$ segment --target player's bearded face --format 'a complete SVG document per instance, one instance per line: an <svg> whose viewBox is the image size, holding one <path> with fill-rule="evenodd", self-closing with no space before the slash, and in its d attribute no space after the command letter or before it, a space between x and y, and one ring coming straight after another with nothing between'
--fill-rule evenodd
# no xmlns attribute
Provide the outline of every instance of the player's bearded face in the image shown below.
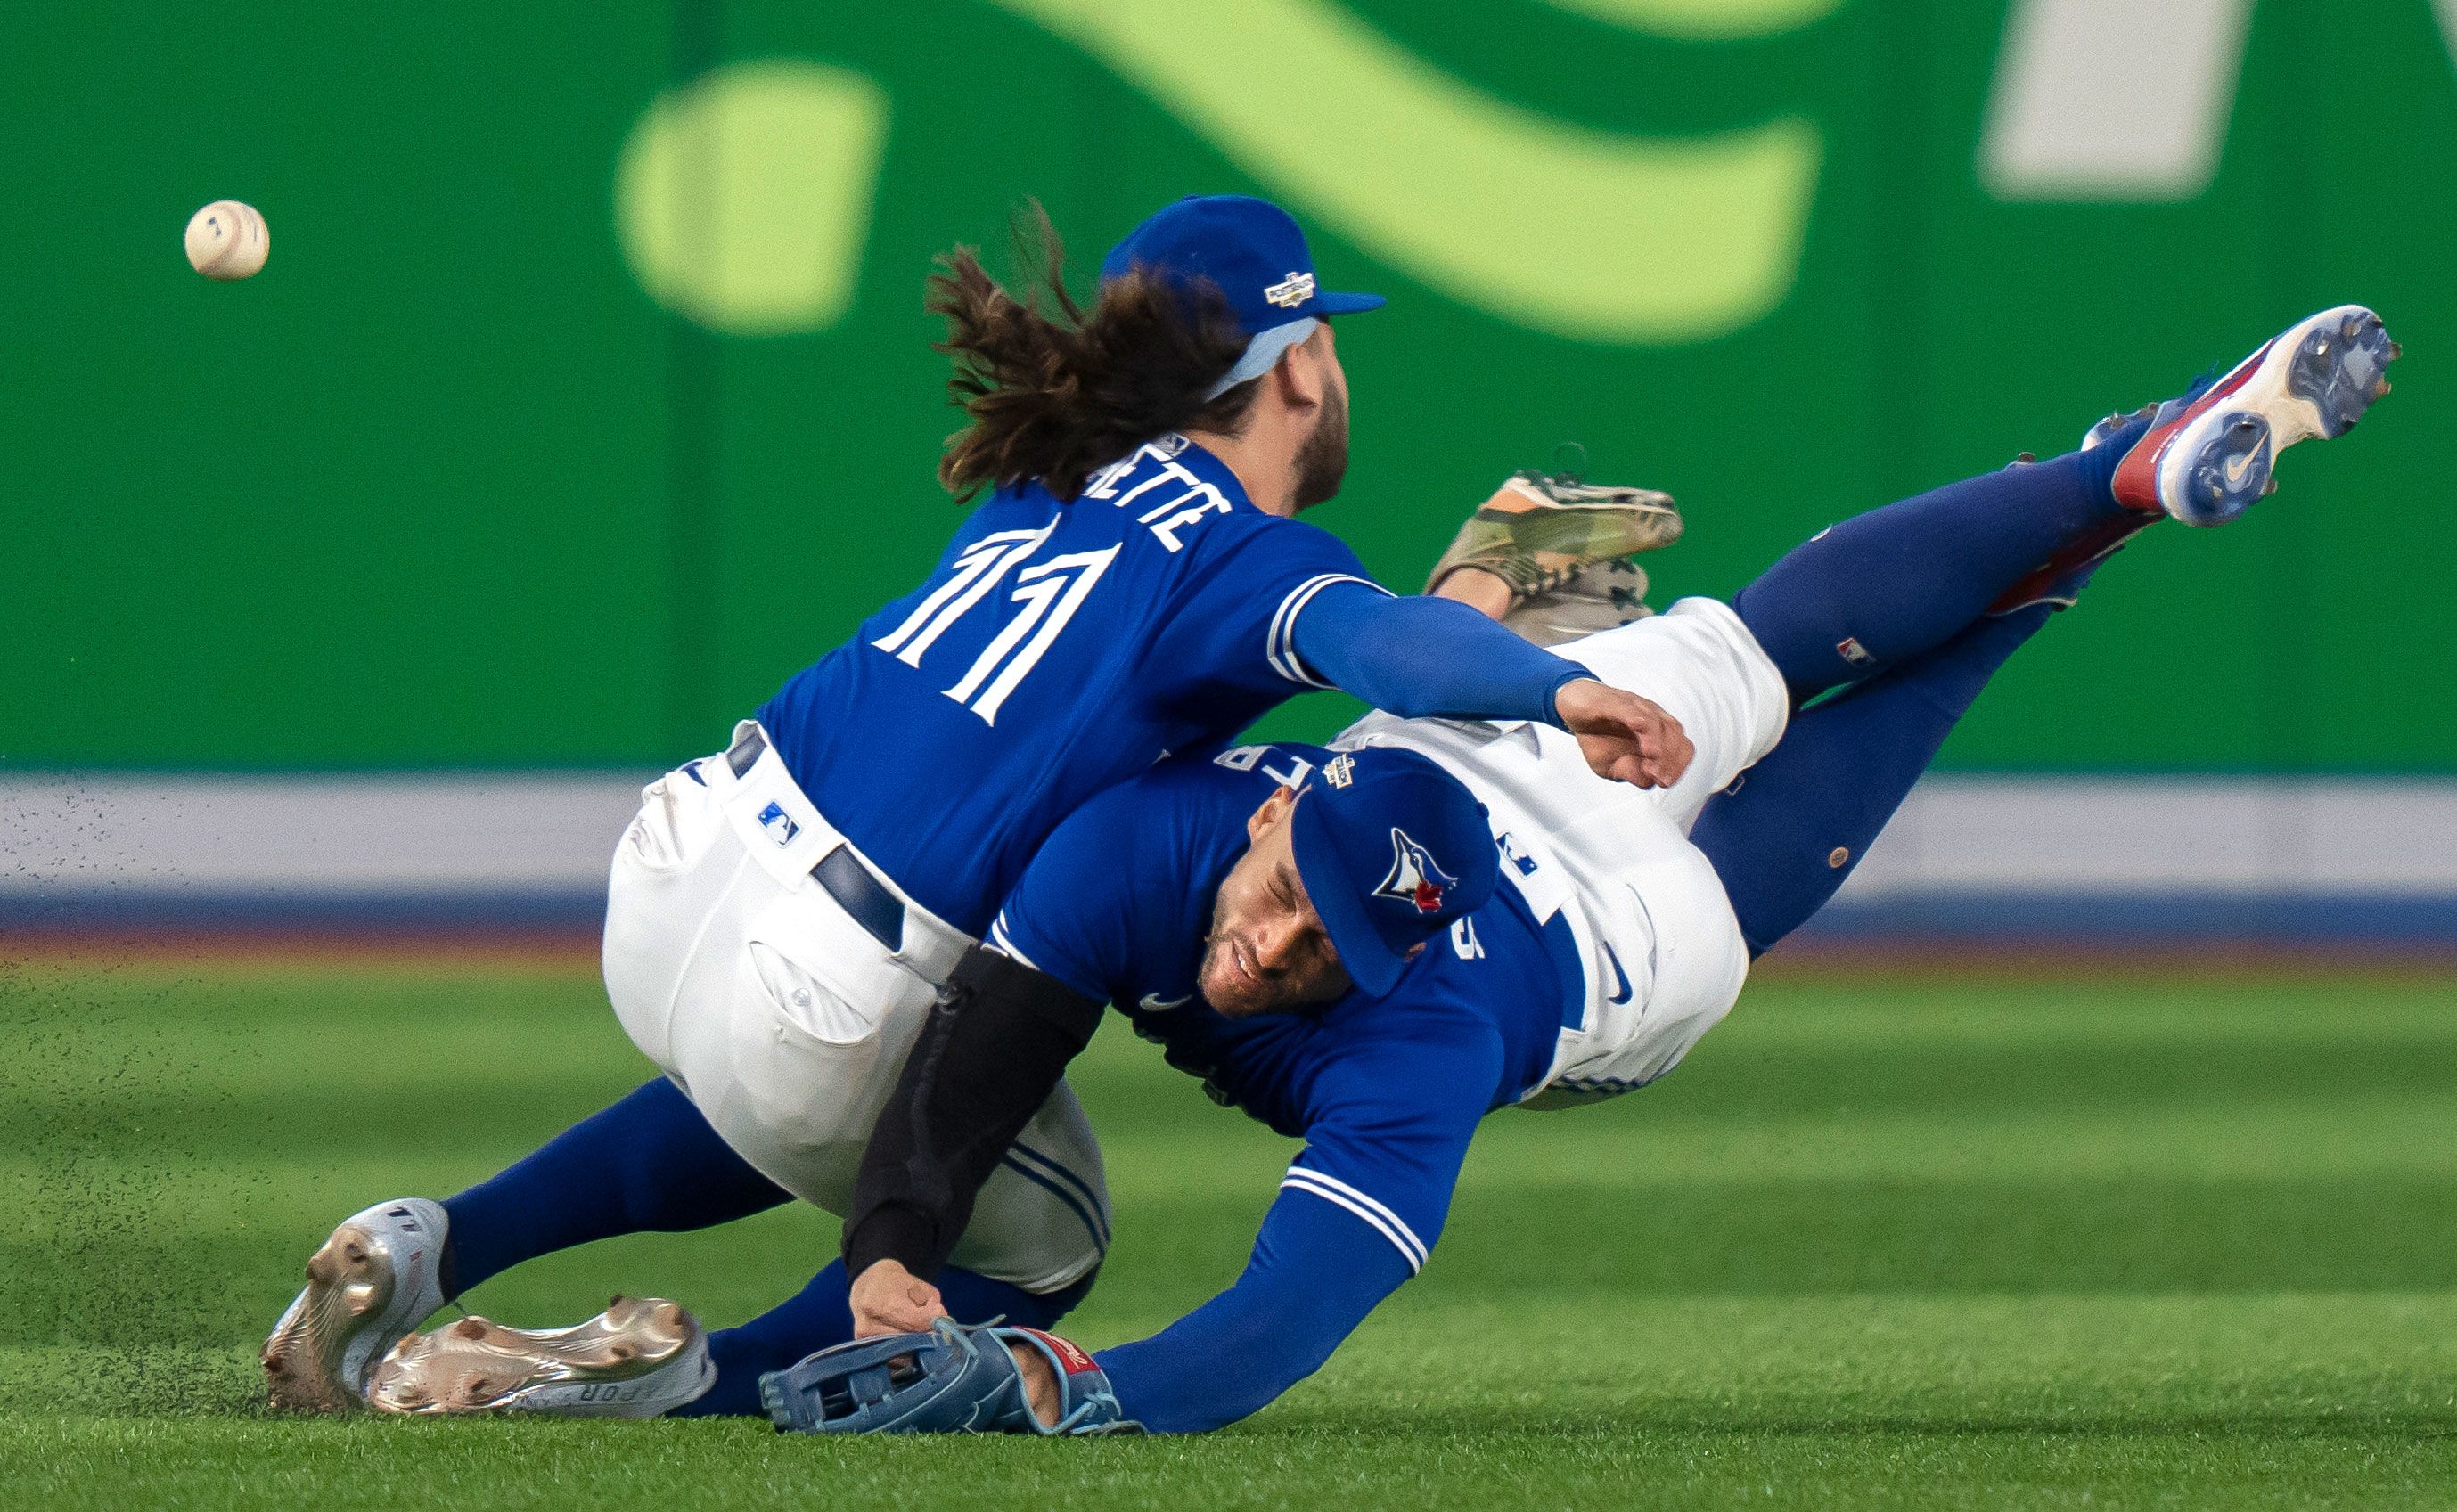
<svg viewBox="0 0 2457 1512"><path fill-rule="evenodd" d="M1349 456L1349 410L1344 378L1334 367L1326 390L1319 419L1313 430L1300 445L1294 459L1293 506L1299 512L1334 498L1342 483Z"/></svg>
<svg viewBox="0 0 2457 1512"><path fill-rule="evenodd" d="M1219 889L1197 986L1208 1003L1226 1016L1240 1017L1288 1011L1334 1000L1352 985L1297 874L1288 823L1292 795L1282 789L1249 822L1250 848L1232 868Z"/></svg>

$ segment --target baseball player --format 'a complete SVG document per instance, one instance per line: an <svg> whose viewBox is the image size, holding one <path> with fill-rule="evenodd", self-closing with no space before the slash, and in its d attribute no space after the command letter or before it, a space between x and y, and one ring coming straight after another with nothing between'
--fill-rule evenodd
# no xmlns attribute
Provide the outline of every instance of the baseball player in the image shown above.
<svg viewBox="0 0 2457 1512"><path fill-rule="evenodd" d="M728 1335L728 1366L707 1380L695 1326L676 1311L659 1335L632 1328L621 1384L736 1412L751 1399L748 1363L820 1343L837 1346L765 1376L756 1400L781 1426L831 1430L1207 1430L1251 1413L1314 1369L1378 1301L1426 1263L1473 1130L1496 1107L1557 1105L1629 1092L1669 1072L1733 1003L1750 961L1806 919L1841 884L1988 678L2135 532L2163 518L2222 524L2267 491L2278 450L2345 430L2383 393L2394 347L2371 313L2349 305L2301 321L2211 386L2095 427L2078 453L1967 480L1842 522L1787 554L1728 604L1702 599L1574 644L1579 660L1672 709L1695 741L1696 760L1676 783L1650 793L1600 782L1571 736L1533 725L1368 717L1330 748L1277 744L1178 758L1092 801L1055 830L998 915L987 946L966 953L878 1125L847 1227L855 1327L885 1337L848 1345L843 1292L828 1283ZM1285 1176L1246 1271L1229 1290L1154 1337L1090 1355L1042 1327L992 1328L940 1265L980 1215L969 1200L1098 1021L1111 1002L1214 1093L1307 1145ZM373 1400L407 1411L506 1404L465 1382L547 1359L549 1339L474 1319L396 1348L376 1374ZM576 1164L560 1175L572 1187L603 1180Z"/></svg>
<svg viewBox="0 0 2457 1512"><path fill-rule="evenodd" d="M839 1430L974 1425L1024 1431L1203 1430L1245 1417L1314 1370L1376 1303L1426 1262L1475 1126L1494 1107L1559 1105L1641 1088L1672 1069L1735 1000L1748 963L1807 919L1844 880L1985 682L2134 532L2162 518L2223 524L2269 491L2276 452L2300 439L2343 434L2382 393L2395 348L2371 312L2348 305L2302 320L2209 386L2094 428L2078 453L1970 480L1845 521L1786 555L1727 605L1687 599L1662 617L1570 644L1572 655L1672 708L1697 744L1690 773L1662 792L1616 794L1570 769L1570 743L1537 731L1369 716L1329 751L1259 748L1166 767L1093 804L1054 834L992 929L992 947L965 962L882 1120L847 1230L858 1329L890 1337L821 1354L770 1379L765 1401L780 1425ZM1062 1066L1101 1000L1112 1001L1220 1098L1305 1141L1237 1283L1156 1337L1090 1355L1042 1330L961 1330L926 1283L985 1140L994 1143L1023 1067ZM1192 838L1166 848L1120 848L1121 825ZM1202 901L1170 909L1171 883ZM1106 852L1098 887L1085 859Z"/></svg>
<svg viewBox="0 0 2457 1512"><path fill-rule="evenodd" d="M1396 598L1372 582L1344 543L1293 517L1337 492L1347 458L1347 390L1329 322L1384 301L1321 290L1296 222L1256 198L1183 199L1145 220L1109 253L1088 311L1064 294L1055 235L1045 235L1046 288L1013 298L960 249L930 281L968 425L949 441L939 477L959 499L988 489L926 580L781 688L717 755L687 764L650 787L613 860L603 953L607 989L622 1025L664 1075L557 1141L611 1175L725 1155L732 1179L677 1192L643 1176L599 1209L540 1208L516 1173L448 1199L382 1202L345 1220L308 1262L308 1283L275 1328L261 1357L276 1404L326 1411L352 1405L391 1343L463 1288L525 1257L626 1228L695 1228L712 1213L798 1197L840 1213L877 1110L945 975L974 944L1048 830L1086 799L1173 752L1210 750L1293 692L1332 685L1399 713L1513 717L1611 740L1602 769L1633 782L1669 784L1685 768L1686 740L1663 711L1444 598ZM1107 1237L1098 1148L1071 1094L1058 1087L981 1196L983 1219L957 1255L990 1311L1053 1318L1087 1284ZM1528 547L1485 540L1470 556L1497 566L1524 556L1540 576L1641 548L1665 529L1653 501L1562 496L1489 525ZM593 1333L570 1349L617 1348Z"/></svg>

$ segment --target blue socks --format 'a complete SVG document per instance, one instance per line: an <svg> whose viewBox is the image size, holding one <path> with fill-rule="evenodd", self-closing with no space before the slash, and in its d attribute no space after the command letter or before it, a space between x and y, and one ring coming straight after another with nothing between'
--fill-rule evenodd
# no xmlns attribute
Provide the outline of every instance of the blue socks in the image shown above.
<svg viewBox="0 0 2457 1512"><path fill-rule="evenodd" d="M1974 622L1939 647L1797 715L1777 747L1730 788L1709 799L1690 835L1721 877L1753 957L1762 954L1822 908L1848 875L1930 763L1949 733L2003 662L2045 623L2052 607L2043 603Z"/></svg>
<svg viewBox="0 0 2457 1512"><path fill-rule="evenodd" d="M1784 556L1734 599L1733 605L1781 671L1796 704L1911 661L1962 631L2006 591L2071 541L2114 521L2137 517L2114 500L2110 480L2137 431L2092 450L2033 464L2020 464L1944 487L1846 520Z"/></svg>
<svg viewBox="0 0 2457 1512"><path fill-rule="evenodd" d="M2044 623L2053 607L2045 602L1989 618L1989 606L2059 552L2141 516L2116 501L2112 480L2124 456L2151 426L2141 419L2122 427L2099 446L2039 463L2019 463L1847 520L1786 554L1737 596L1733 605L1780 670L1797 706L1841 687L1844 692L1797 714L1776 750L1705 805L1691 835L1722 878L1753 956L1763 953L1815 913L1847 879L1991 677ZM2079 567L2063 588L2077 588L2090 570Z"/></svg>
<svg viewBox="0 0 2457 1512"><path fill-rule="evenodd" d="M711 1335L709 1350L718 1377L707 1394L668 1416L765 1416L758 1391L759 1376L788 1367L810 1354L853 1339L849 1276L839 1259L823 1269L794 1297L747 1323ZM1061 1292L1040 1296L955 1266L944 1267L936 1283L951 1316L965 1323L983 1323L1001 1317L1011 1325L1050 1328L1087 1294L1095 1277L1088 1276Z"/></svg>
<svg viewBox="0 0 2457 1512"><path fill-rule="evenodd" d="M448 1299L521 1261L605 1237L645 1231L680 1232L705 1228L756 1214L790 1200L789 1195L737 1156L673 1083L659 1077L568 1130L497 1175L443 1202L450 1223L441 1280Z"/></svg>
<svg viewBox="0 0 2457 1512"><path fill-rule="evenodd" d="M789 1195L739 1158L671 1082L659 1077L568 1130L497 1175L444 1201L449 1224L442 1284L449 1298L525 1260L593 1240L637 1232L680 1232L709 1227L752 1216L790 1200ZM718 1379L709 1393L675 1416L761 1415L757 1377L792 1364L816 1350L851 1340L850 1282L841 1260L829 1263L797 1296L739 1328L717 1331L709 1341ZM953 1316L969 1323L1001 1317L1020 1325L1048 1327L1089 1293L1091 1276L1060 1292L1040 1296L957 1267L946 1267L937 1284Z"/></svg>

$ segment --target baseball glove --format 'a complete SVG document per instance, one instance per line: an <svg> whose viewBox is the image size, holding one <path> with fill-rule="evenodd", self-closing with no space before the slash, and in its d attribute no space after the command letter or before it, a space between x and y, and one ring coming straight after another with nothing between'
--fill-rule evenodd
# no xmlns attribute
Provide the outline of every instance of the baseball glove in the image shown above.
<svg viewBox="0 0 2457 1512"><path fill-rule="evenodd" d="M1060 1337L1031 1328L958 1324L942 1318L930 1333L878 1337L823 1350L759 1380L763 1403L778 1431L811 1433L997 1433L1080 1436L1140 1432L1140 1424L1125 1420L1106 1378L1084 1351ZM1028 1406L1022 1371L1008 1346L1032 1348L1047 1360L1059 1382L1059 1412L1055 1424L1042 1424Z"/></svg>

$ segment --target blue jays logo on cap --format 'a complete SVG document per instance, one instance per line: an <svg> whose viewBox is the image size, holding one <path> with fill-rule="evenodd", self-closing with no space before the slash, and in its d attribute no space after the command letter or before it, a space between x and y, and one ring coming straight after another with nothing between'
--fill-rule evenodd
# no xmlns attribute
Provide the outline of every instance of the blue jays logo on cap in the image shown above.
<svg viewBox="0 0 2457 1512"><path fill-rule="evenodd" d="M1421 915L1440 913L1448 889L1456 886L1456 879L1441 869L1428 849L1396 826L1390 830L1394 850L1393 868L1374 890L1375 895L1409 902Z"/></svg>
<svg viewBox="0 0 2457 1512"><path fill-rule="evenodd" d="M1333 758L1323 767L1323 782L1307 785L1290 813L1291 846L1299 879L1343 968L1359 990L1373 996L1390 992L1419 948L1450 924L1486 903L1499 875L1499 860L1484 809L1457 779L1417 752L1364 747Z"/></svg>

